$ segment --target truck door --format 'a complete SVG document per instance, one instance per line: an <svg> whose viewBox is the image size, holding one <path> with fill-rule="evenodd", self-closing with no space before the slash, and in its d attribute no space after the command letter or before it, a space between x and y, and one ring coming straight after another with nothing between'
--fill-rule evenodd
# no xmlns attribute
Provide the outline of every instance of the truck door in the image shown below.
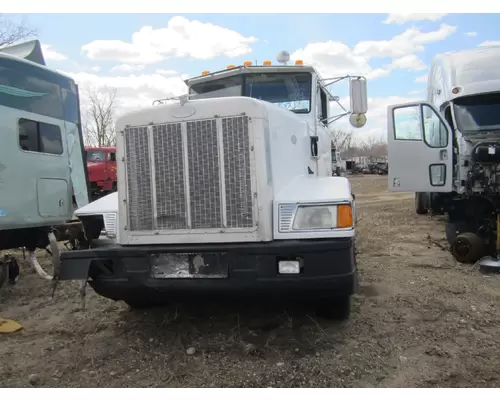
<svg viewBox="0 0 500 400"><path fill-rule="evenodd" d="M388 185L389 191L396 192L451 192L453 179L452 160L452 150L451 129L435 108L429 102L417 102L388 107L388 152L389 176Z"/></svg>

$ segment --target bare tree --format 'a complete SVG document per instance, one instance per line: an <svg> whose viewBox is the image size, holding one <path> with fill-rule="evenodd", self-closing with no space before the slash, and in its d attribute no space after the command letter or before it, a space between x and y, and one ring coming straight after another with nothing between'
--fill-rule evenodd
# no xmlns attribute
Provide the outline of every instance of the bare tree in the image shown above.
<svg viewBox="0 0 500 400"><path fill-rule="evenodd" d="M116 90L117 89L105 88L100 89L92 87L83 91L84 96L87 98L88 106L83 127L86 143L91 146L104 147L115 146L116 135L115 126Z"/></svg>
<svg viewBox="0 0 500 400"><path fill-rule="evenodd" d="M381 157L387 156L387 143L384 137L369 136L368 138L364 139L360 139L353 141L350 150L350 157L363 157L363 156L376 158Z"/></svg>
<svg viewBox="0 0 500 400"><path fill-rule="evenodd" d="M37 31L26 23L26 20L19 23L15 23L7 18L2 14L0 14L0 48L11 45L15 44L17 42L31 38L37 36Z"/></svg>
<svg viewBox="0 0 500 400"><path fill-rule="evenodd" d="M332 130L331 133L332 140L333 142L343 158L349 157L349 154L352 142L353 134L350 132L339 130Z"/></svg>

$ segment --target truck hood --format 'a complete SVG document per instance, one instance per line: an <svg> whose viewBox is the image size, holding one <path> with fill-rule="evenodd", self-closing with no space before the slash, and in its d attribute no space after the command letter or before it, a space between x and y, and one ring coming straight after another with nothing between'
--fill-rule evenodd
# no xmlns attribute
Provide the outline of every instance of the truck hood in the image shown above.
<svg viewBox="0 0 500 400"><path fill-rule="evenodd" d="M87 168L89 172L101 169L104 164L104 162L102 161L90 161L92 162L87 162Z"/></svg>
<svg viewBox="0 0 500 400"><path fill-rule="evenodd" d="M118 213L118 192L113 192L91 203L76 210L74 214L78 217L80 216L93 215L100 215L108 213Z"/></svg>
<svg viewBox="0 0 500 400"><path fill-rule="evenodd" d="M296 178L275 196L275 201L279 203L307 203L324 202L328 203L333 202L352 201L352 191L350 183L348 179L344 177L317 177L304 175Z"/></svg>

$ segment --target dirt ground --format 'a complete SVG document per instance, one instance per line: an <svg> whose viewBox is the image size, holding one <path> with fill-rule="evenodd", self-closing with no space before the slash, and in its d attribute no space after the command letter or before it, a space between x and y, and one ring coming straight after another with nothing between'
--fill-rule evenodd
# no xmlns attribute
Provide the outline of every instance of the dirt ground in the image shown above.
<svg viewBox="0 0 500 400"><path fill-rule="evenodd" d="M75 282L62 283L53 301L48 283L40 278L24 264L21 279L16 286L5 285L0 291L0 316L17 320L25 326L21 332L0 335L0 387L41 386L62 387L389 387L500 387L500 345L498 304L500 299L500 276L485 276L472 267L457 264L446 249L443 217L415 216L411 194L387 193L387 177L364 176L352 178L358 205L360 292L355 297L351 319L342 323L334 323L317 317L308 309L243 305L228 301L231 305L223 307L207 304L195 306L180 305L143 312L131 311L126 305L99 297L89 288L86 310L81 310Z"/></svg>

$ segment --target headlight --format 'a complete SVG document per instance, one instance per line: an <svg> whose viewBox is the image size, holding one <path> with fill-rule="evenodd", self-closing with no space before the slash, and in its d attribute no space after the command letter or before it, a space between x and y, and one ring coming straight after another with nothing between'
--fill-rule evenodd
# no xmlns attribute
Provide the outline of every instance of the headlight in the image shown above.
<svg viewBox="0 0 500 400"><path fill-rule="evenodd" d="M353 226L353 218L351 205L345 204L341 204L339 205L311 205L299 206L296 211L293 226L293 230L333 229L344 228L349 228Z"/></svg>

